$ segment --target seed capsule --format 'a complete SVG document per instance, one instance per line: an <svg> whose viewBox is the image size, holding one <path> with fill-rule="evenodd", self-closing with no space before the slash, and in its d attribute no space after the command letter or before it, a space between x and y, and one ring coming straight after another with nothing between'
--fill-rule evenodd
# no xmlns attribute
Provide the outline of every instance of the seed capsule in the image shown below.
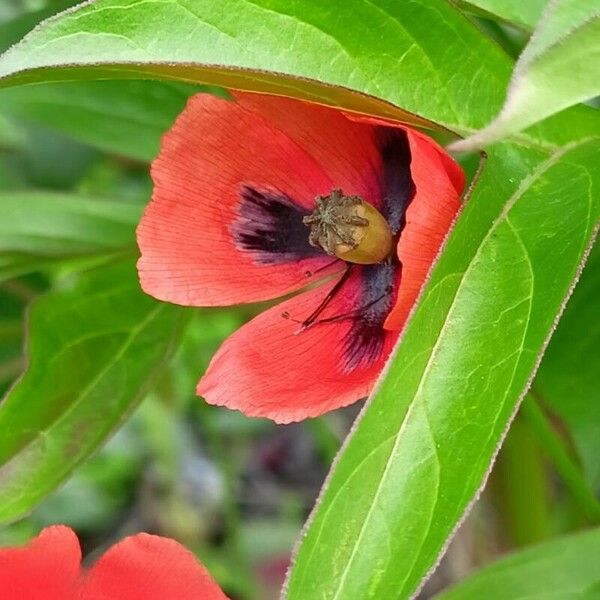
<svg viewBox="0 0 600 600"><path fill-rule="evenodd" d="M303 222L310 227L309 244L322 248L326 253L351 263L364 264L376 264L389 257L393 249L393 237L388 223L375 207L356 196L345 196L341 189L334 189L328 196L316 196L316 209L308 216L304 217Z"/></svg>

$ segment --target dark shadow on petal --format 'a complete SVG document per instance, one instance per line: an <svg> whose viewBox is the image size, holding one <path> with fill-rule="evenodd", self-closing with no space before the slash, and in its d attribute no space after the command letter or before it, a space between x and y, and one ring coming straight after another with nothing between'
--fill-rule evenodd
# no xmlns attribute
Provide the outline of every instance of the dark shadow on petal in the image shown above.
<svg viewBox="0 0 600 600"><path fill-rule="evenodd" d="M308 229L301 220L310 212L295 203L291 198L284 194L268 190L261 190L249 185L243 185L240 191L242 200L238 209L238 214L230 229L236 246L251 253L255 262L262 264L270 264L296 261L302 259L325 256L323 251L310 245L308 241Z"/></svg>

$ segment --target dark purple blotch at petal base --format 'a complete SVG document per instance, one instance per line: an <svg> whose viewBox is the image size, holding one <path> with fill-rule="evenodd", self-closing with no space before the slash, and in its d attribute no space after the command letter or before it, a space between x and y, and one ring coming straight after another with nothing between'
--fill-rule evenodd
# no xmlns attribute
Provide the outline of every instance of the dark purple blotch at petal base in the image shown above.
<svg viewBox="0 0 600 600"><path fill-rule="evenodd" d="M397 271L401 268L400 264L388 262L360 267L361 289L357 299L356 314L350 316L353 324L343 340L344 358L343 371L350 372L358 368L367 368L380 358L386 337L386 330L382 327L393 304L397 291L395 287L398 280Z"/></svg>
<svg viewBox="0 0 600 600"><path fill-rule="evenodd" d="M360 267L362 280L361 291L351 329L347 333L344 340L344 371L349 372L361 367L368 367L379 359L384 346L386 335L383 325L392 307L397 294L397 288L401 266L395 254L386 262L374 265ZM399 239L406 222L405 217L406 211L416 192L410 169L411 159L410 146L406 132L402 130L378 127L375 134L382 161L382 171L380 175L381 203L381 212L388 222L394 235Z"/></svg>
<svg viewBox="0 0 600 600"><path fill-rule="evenodd" d="M323 251L308 244L308 231L302 220L310 211L301 207L285 194L262 189L246 184L240 190L241 200L237 217L231 225L231 233L237 247L252 253L255 262L263 264L291 262L325 255ZM351 372L359 368L367 368L379 359L387 336L383 326L397 294L398 271L402 268L395 255L385 262L373 265L353 265L351 269L359 271L361 280L360 291L355 300L355 308L347 315L341 315L322 321L339 320L351 320L352 325L342 341L344 358L343 371ZM415 194L415 186L411 174L411 153L406 131L378 126L374 131L381 158L380 189L381 198L380 209L397 239L400 235L405 224L405 212Z"/></svg>
<svg viewBox="0 0 600 600"><path fill-rule="evenodd" d="M394 235L399 235L405 224L405 216L407 208L415 195L416 189L411 173L411 153L407 133L403 130L378 127L375 131L378 146L382 161L382 171L380 175L381 205L381 212L388 222Z"/></svg>
<svg viewBox="0 0 600 600"><path fill-rule="evenodd" d="M231 225L230 230L237 247L251 253L255 262L262 264L270 264L295 261L325 255L323 251L310 245L308 239L308 230L301 220L311 212L301 207L285 194L255 188L249 185L243 185L240 190L241 200L238 210L238 215Z"/></svg>

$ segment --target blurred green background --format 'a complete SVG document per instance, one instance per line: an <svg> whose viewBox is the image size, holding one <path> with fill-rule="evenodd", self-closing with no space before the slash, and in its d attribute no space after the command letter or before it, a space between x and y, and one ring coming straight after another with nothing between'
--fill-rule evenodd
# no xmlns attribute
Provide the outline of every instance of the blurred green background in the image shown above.
<svg viewBox="0 0 600 600"><path fill-rule="evenodd" d="M141 530L175 538L197 553L232 599L249 600L277 597L293 547L330 465L360 406L353 407L299 424L281 426L208 405L194 395L195 385L220 342L262 308L245 307L215 310L185 310L186 325L177 340L174 358L156 373L137 408L109 442L26 517L0 528L0 545L23 543L50 523L66 523L77 531L90 561L118 539ZM48 84L0 91L0 294L0 393L4 394L25 368L23 349L27 333L26 311L33 301L93 267L136 256L134 226L152 191L147 167L158 149L160 137L197 88L174 83L101 81ZM555 426L552 435L571 427L575 437L562 436L568 446L573 438L591 480L598 484L595 431L578 434L577 419L585 421L586 402L580 412L564 413L558 401L540 426L537 404L530 401L512 429L484 495L461 528L441 566L423 593L424 598L507 550L578 528L591 520L570 486L564 484L543 440L544 422ZM0 50L7 49L42 19L75 3L64 0L0 0ZM513 55L518 54L528 35L479 16L478 25ZM551 378L564 367L560 352L550 352L551 368L541 372L538 388L543 393L561 386ZM472 172L477 157L466 158L466 167Z"/></svg>

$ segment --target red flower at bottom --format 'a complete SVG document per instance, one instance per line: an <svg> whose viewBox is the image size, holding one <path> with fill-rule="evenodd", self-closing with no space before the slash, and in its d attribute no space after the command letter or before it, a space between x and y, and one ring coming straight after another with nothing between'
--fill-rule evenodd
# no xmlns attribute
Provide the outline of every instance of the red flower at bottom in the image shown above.
<svg viewBox="0 0 600 600"><path fill-rule="evenodd" d="M64 526L54 526L46 529L25 548L0 548L0 597L5 600L227 600L227 598L205 569L188 550L173 540L146 534L140 534L126 538L110 549L87 573L80 570L81 552L77 538L73 531Z"/></svg>
<svg viewBox="0 0 600 600"><path fill-rule="evenodd" d="M218 306L267 300L308 288L249 322L222 345L196 390L210 403L238 409L251 416L267 416L281 423L298 420L349 404L369 394L402 328L459 207L465 177L459 166L431 139L408 127L350 116L333 109L278 97L237 93L233 102L207 95L195 96L163 139L161 153L153 165L154 194L138 228L140 282L145 291L159 299L190 306ZM370 247L361 253L360 244Z"/></svg>

